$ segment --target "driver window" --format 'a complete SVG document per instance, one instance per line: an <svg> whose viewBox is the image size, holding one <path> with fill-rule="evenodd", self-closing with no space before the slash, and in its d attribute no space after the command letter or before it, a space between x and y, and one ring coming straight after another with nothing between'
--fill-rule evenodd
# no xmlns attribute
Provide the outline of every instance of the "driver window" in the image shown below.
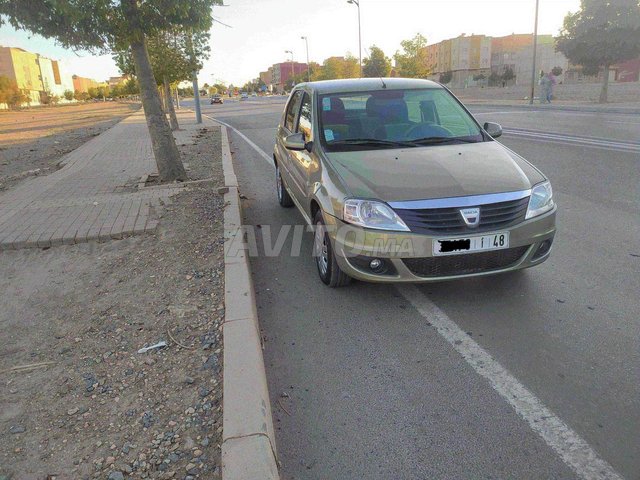
<svg viewBox="0 0 640 480"><path fill-rule="evenodd" d="M305 93L303 98L302 103L299 119L297 132L303 133L306 141L312 141L312 118L311 99L309 94Z"/></svg>
<svg viewBox="0 0 640 480"><path fill-rule="evenodd" d="M286 115L285 126L290 132L294 132L294 123L300 106L300 102L302 95L302 91L298 90L292 95L291 99L287 108Z"/></svg>

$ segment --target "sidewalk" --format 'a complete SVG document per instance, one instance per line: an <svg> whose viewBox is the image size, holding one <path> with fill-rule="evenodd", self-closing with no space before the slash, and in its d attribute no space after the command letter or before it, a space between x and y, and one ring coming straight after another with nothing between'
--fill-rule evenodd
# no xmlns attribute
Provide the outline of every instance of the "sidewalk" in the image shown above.
<svg viewBox="0 0 640 480"><path fill-rule="evenodd" d="M528 100L515 100L481 99L465 96L456 92L456 96L466 105L490 107L519 108L527 108L533 110L553 110L598 113L635 114L640 114L640 102L614 103L601 104L589 102L555 100L552 104L541 104L537 98L531 106Z"/></svg>
<svg viewBox="0 0 640 480"><path fill-rule="evenodd" d="M169 197L180 190L181 186L169 185L137 189L137 185L145 175L158 174L143 113L136 113L67 155L63 162L65 167L49 175L32 178L0 195L0 250L50 246L86 242L92 240L104 240L152 231L156 228L158 221L153 212L153 207L170 201ZM191 115L185 112L180 115L181 128L190 129L197 128L194 121L189 122Z"/></svg>

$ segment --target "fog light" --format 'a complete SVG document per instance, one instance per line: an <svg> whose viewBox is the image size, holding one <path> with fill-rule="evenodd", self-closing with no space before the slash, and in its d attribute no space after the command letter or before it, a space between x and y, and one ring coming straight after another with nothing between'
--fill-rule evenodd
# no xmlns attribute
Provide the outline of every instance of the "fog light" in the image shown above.
<svg viewBox="0 0 640 480"><path fill-rule="evenodd" d="M541 243L533 257L534 260L542 257L548 254L551 249L552 243L552 239L547 239Z"/></svg>
<svg viewBox="0 0 640 480"><path fill-rule="evenodd" d="M379 269L383 264L382 260L378 259L372 259L369 265L372 270L375 271Z"/></svg>

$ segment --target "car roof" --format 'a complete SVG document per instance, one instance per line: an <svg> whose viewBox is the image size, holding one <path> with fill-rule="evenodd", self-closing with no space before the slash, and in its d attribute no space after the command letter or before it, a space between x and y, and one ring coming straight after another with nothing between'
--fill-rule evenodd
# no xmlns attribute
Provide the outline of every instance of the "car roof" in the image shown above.
<svg viewBox="0 0 640 480"><path fill-rule="evenodd" d="M295 87L305 87L313 90L320 94L357 92L384 89L408 89L427 88L442 89L443 87L438 83L428 80L408 78L369 78L347 79L329 80L301 83Z"/></svg>

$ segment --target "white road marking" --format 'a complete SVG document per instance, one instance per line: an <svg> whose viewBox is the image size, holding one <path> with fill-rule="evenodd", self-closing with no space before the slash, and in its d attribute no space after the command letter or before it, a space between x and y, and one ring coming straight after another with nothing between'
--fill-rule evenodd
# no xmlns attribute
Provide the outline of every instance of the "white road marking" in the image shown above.
<svg viewBox="0 0 640 480"><path fill-rule="evenodd" d="M413 285L400 285L396 288L416 309L419 313L435 327L437 331L465 360L477 373L488 380L492 387L528 424L532 430L539 434L542 438L578 476L586 480L621 480L622 478L606 461L602 459L592 447L548 408L506 369L461 329L442 311Z"/></svg>
<svg viewBox="0 0 640 480"><path fill-rule="evenodd" d="M434 326L438 332L465 360L477 373L487 379L496 392L526 421L532 430L539 434L542 438L578 476L586 480L623 480L621 476L604 460L597 453L592 447L548 408L506 369L461 329L441 310L413 285L397 285L397 289L414 307L426 319ZM247 142L259 155L273 165L272 159L259 147L236 128L226 123L208 116L206 117L231 129Z"/></svg>
<svg viewBox="0 0 640 480"><path fill-rule="evenodd" d="M202 115L204 116L218 123L219 123L232 130L250 145L260 156L262 158L268 162L271 166L275 168L273 158L268 155L259 147L245 135L237 129L229 124L222 121L214 118L207 115Z"/></svg>

